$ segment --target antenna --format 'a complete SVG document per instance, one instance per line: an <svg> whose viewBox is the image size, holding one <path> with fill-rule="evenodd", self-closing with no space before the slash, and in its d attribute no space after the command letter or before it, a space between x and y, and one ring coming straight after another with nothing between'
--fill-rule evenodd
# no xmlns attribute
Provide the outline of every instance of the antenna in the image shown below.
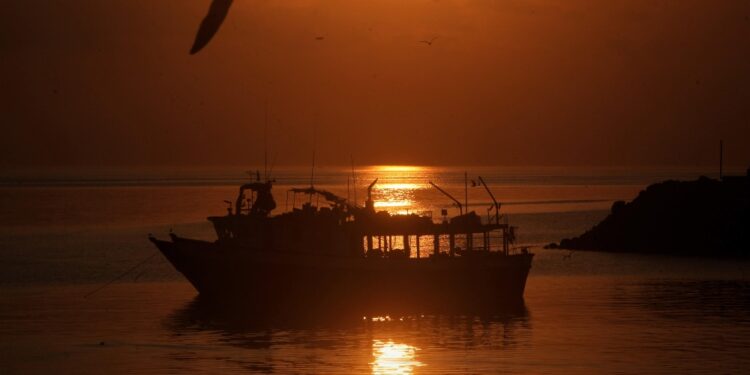
<svg viewBox="0 0 750 375"><path fill-rule="evenodd" d="M311 173L310 182L310 186L313 187L314 185L314 171L315 167L316 147L316 127L314 127L313 130L313 145L312 162Z"/></svg>
<svg viewBox="0 0 750 375"><path fill-rule="evenodd" d="M357 203L356 176L354 165L353 157L350 153L352 181L353 190L354 204L356 206Z"/></svg>
<svg viewBox="0 0 750 375"><path fill-rule="evenodd" d="M265 104L265 108L264 131L264 180L268 181L268 144L267 140L268 124L268 100L266 97Z"/></svg>
<svg viewBox="0 0 750 375"><path fill-rule="evenodd" d="M272 174L273 176L273 171L275 167L278 154L277 152L274 152L270 168L268 172L268 180L271 180Z"/></svg>
<svg viewBox="0 0 750 375"><path fill-rule="evenodd" d="M316 157L315 149L313 149L312 160L311 174L310 181L310 186L313 187L314 185L314 178L315 160L315 155Z"/></svg>
<svg viewBox="0 0 750 375"><path fill-rule="evenodd" d="M271 180L273 175L273 171L274 171L278 155L278 151L276 149L273 153L273 155L270 167L268 173L268 180ZM281 120L277 118L276 120L279 127L280 130L281 128Z"/></svg>

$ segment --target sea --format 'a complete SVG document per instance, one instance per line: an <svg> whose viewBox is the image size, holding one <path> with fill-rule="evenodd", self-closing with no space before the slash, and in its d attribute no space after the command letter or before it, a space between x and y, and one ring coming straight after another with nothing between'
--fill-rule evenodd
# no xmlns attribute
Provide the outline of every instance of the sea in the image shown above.
<svg viewBox="0 0 750 375"><path fill-rule="evenodd" d="M40 169L9 170L0 177L0 374L212 374L216 373L331 374L750 374L750 262L741 260L543 249L543 245L582 233L607 216L614 201L634 199L649 184L669 179L688 180L717 173L702 167L438 167L389 165L385 166L299 167L175 167ZM311 201L309 197L290 192L290 188L316 186L362 205L373 182L371 193L377 208L399 214L431 215L436 222L467 208L486 218L495 214L493 199L500 203L500 219L517 227L515 248L528 247L535 255L522 307L482 315L421 313L403 316L352 316L335 314L309 319L304 310L292 313L300 319L272 319L210 308L147 239L149 235L166 238L171 231L182 236L211 240L216 237L205 217L226 214L228 203L237 199L238 185L258 179L273 179L277 214Z"/></svg>

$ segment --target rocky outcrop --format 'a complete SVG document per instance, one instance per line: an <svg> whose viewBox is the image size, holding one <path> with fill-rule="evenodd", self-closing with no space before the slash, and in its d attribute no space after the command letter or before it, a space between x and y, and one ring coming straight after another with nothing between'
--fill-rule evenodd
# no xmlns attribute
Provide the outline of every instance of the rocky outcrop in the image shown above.
<svg viewBox="0 0 750 375"><path fill-rule="evenodd" d="M702 177L695 181L667 181L651 185L628 204L622 201L615 202L607 218L577 238L564 239L558 244L550 244L547 248L619 252L661 253L708 256L750 256L750 177L723 181Z"/></svg>

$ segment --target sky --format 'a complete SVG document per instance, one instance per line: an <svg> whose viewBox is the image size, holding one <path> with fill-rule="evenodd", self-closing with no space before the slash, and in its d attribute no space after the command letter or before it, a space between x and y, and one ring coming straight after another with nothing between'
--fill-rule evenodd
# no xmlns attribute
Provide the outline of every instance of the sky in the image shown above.
<svg viewBox="0 0 750 375"><path fill-rule="evenodd" d="M489 165L712 165L718 160L718 141L724 139L726 164L750 166L750 1L563 0L235 0L222 28L208 46L196 55L189 54L195 33L210 4L209 0L4 0L0 14L0 108L4 133L0 140L0 168L22 168L42 166L245 165L262 163L265 148L282 165L309 165L314 150L319 164L356 164ZM418 42L435 38L432 45Z"/></svg>

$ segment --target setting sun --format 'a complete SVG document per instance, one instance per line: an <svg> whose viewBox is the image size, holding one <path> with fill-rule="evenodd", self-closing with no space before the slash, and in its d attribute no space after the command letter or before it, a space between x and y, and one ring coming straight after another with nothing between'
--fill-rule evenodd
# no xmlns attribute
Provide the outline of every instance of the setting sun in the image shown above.
<svg viewBox="0 0 750 375"><path fill-rule="evenodd" d="M378 165L371 167L372 171L383 172L414 172L423 171L427 169L421 166L399 165Z"/></svg>

